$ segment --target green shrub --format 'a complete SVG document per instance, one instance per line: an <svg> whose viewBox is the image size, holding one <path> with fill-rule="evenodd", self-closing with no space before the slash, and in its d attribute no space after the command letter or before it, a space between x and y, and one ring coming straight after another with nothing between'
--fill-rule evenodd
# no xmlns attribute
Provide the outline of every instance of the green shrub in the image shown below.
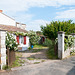
<svg viewBox="0 0 75 75"><path fill-rule="evenodd" d="M73 55L75 55L75 49L73 50L72 50L70 54Z"/></svg>
<svg viewBox="0 0 75 75"><path fill-rule="evenodd" d="M52 41L48 39L47 38L43 44L44 46L48 46L52 45Z"/></svg>
<svg viewBox="0 0 75 75"><path fill-rule="evenodd" d="M33 48L29 47L28 50L31 50Z"/></svg>
<svg viewBox="0 0 75 75"><path fill-rule="evenodd" d="M3 65L2 69L5 70L9 69L11 68L7 65Z"/></svg>
<svg viewBox="0 0 75 75"><path fill-rule="evenodd" d="M54 48L49 49L46 53L47 55L48 60L49 59L57 59L58 57L59 56L55 55Z"/></svg>
<svg viewBox="0 0 75 75"><path fill-rule="evenodd" d="M30 43L32 45L38 44L38 42L40 38L36 33L37 32L31 31L30 30L28 34Z"/></svg>
<svg viewBox="0 0 75 75"><path fill-rule="evenodd" d="M46 54L49 60L50 59L57 59L58 58L56 54L55 56L54 45L55 47L55 41L51 41L51 44L47 45L49 46L49 50L47 50Z"/></svg>

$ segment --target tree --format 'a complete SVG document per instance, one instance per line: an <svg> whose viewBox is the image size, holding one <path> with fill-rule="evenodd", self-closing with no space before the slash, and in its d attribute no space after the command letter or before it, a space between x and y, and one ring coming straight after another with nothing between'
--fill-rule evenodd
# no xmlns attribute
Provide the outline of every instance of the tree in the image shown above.
<svg viewBox="0 0 75 75"><path fill-rule="evenodd" d="M59 21L53 21L49 24L46 24L46 26L41 26L41 30L45 36L46 36L51 39L55 39L57 36L57 32L59 31L63 31L67 33L65 34L68 34L75 33L75 23L72 23L72 20L67 20L69 21L61 21L63 22Z"/></svg>
<svg viewBox="0 0 75 75"><path fill-rule="evenodd" d="M36 34L40 36L41 35L42 35L44 34L40 31L36 31Z"/></svg>

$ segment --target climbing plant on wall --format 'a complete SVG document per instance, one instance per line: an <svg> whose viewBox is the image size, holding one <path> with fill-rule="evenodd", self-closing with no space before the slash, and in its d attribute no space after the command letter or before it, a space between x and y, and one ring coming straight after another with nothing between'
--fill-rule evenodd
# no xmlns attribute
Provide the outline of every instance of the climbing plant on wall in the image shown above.
<svg viewBox="0 0 75 75"><path fill-rule="evenodd" d="M17 42L11 33L7 32L6 41L5 40L6 46L7 48L8 46L9 50L14 50L15 52L18 48L16 47L18 47L18 43Z"/></svg>
<svg viewBox="0 0 75 75"><path fill-rule="evenodd" d="M64 39L65 47L65 51L68 47L72 47L74 43L74 37L70 35L66 35Z"/></svg>
<svg viewBox="0 0 75 75"><path fill-rule="evenodd" d="M65 35L64 42L64 46L65 50L68 48L72 47L74 43L74 39L75 39L73 36L69 35ZM58 43L58 38L55 39L55 44Z"/></svg>

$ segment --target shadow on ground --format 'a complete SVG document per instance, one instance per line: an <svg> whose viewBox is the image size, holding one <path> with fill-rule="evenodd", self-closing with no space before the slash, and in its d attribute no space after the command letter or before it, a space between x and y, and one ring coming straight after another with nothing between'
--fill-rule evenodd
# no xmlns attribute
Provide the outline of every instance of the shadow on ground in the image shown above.
<svg viewBox="0 0 75 75"><path fill-rule="evenodd" d="M75 66L66 74L69 75L75 75Z"/></svg>
<svg viewBox="0 0 75 75"><path fill-rule="evenodd" d="M69 75L75 75L75 66L66 74ZM75 65L75 61L74 56L71 60L71 63Z"/></svg>

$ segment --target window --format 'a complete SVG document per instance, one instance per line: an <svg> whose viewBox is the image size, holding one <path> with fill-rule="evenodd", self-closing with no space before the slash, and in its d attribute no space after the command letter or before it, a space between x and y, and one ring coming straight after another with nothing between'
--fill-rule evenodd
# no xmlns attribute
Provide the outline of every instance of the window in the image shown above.
<svg viewBox="0 0 75 75"><path fill-rule="evenodd" d="M20 44L24 44L24 37L23 36L19 36L19 42Z"/></svg>
<svg viewBox="0 0 75 75"><path fill-rule="evenodd" d="M18 44L26 44L26 36L18 36L16 37Z"/></svg>

